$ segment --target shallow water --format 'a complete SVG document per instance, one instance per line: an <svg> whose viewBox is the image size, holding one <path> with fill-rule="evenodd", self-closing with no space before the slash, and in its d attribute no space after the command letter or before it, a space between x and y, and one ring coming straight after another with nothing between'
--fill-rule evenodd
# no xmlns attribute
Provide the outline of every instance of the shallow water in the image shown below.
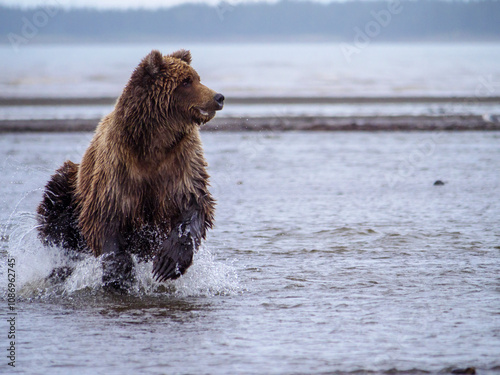
<svg viewBox="0 0 500 375"><path fill-rule="evenodd" d="M65 284L49 286L42 281L53 266L67 262L56 249L44 249L36 238L33 213L49 175L68 157L77 163L88 144L91 134L13 134L0 137L0 218L2 226L1 330L7 332L6 268L5 255L16 257L16 372L24 374L235 374L318 374L355 372L448 372L455 368L475 366L480 374L500 374L500 228L500 132L469 133L268 133L202 133L212 180L212 191L218 201L215 226L185 277L160 286L150 279L150 264L139 264L137 284L128 296L112 296L101 291L99 262L91 257L77 264L77 271ZM5 353L8 343L5 334L0 342ZM436 179L444 180L445 186L432 186ZM4 357L0 369L10 371Z"/></svg>
<svg viewBox="0 0 500 375"><path fill-rule="evenodd" d="M347 117L352 116L439 116L461 115L500 116L500 109L498 103L480 103L465 99L461 102L435 103L431 99L427 103L414 103L410 101L404 104L382 103L368 104L364 103L342 104L272 104L240 105L226 102L223 113L217 114L218 118L231 117L249 118L267 116L278 118L289 116L307 116L322 117L343 116ZM0 107L0 120L23 120L27 121L41 119L99 119L113 111L113 106L103 105L81 106L20 106Z"/></svg>
<svg viewBox="0 0 500 375"><path fill-rule="evenodd" d="M181 48L190 49L193 56L193 66L201 76L203 83L227 96L403 96L407 95L442 96L496 96L500 90L500 43L421 43L373 43L349 58L344 55L341 43L191 43L185 42L168 44L70 44L60 45L28 44L16 51L9 45L0 45L0 92L2 96L68 97L91 96L118 96L141 59L154 48L167 54Z"/></svg>
<svg viewBox="0 0 500 375"><path fill-rule="evenodd" d="M0 45L0 97L116 97L121 93L133 70L144 56L156 47L166 54L181 48L191 49L193 57L193 66L199 73L204 84L229 98L223 112L217 116L243 117L270 116L414 116L477 115L494 118L500 115L498 103L478 102L477 97L500 97L500 43L422 43L406 43L371 44L348 59L342 52L342 43L272 43L264 44L240 43L104 44L49 45L27 44L15 52L10 45ZM332 105L305 104L257 105L231 104L230 98L263 96L332 97L468 97L462 101L436 102L380 103L372 104L351 102ZM99 119L112 110L112 106L100 105L74 106L14 106L0 106L0 120L65 119Z"/></svg>

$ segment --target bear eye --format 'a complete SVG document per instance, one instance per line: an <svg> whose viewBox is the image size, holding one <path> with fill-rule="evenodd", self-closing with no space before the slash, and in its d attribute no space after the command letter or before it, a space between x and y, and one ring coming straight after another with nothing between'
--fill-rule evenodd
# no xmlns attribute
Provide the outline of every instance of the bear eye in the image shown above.
<svg viewBox="0 0 500 375"><path fill-rule="evenodd" d="M182 86L185 87L189 87L191 85L192 81L190 78L187 78L182 81Z"/></svg>

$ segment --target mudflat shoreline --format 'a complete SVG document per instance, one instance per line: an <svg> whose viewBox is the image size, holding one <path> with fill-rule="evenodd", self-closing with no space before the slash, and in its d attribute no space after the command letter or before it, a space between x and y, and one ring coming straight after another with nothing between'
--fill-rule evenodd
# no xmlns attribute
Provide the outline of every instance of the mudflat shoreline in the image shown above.
<svg viewBox="0 0 500 375"><path fill-rule="evenodd" d="M318 115L296 116L226 116L220 114L202 128L203 131L471 131L489 131L500 130L500 114L491 115L468 114L462 115L447 114L425 115L386 115L322 116ZM455 105L477 103L496 103L500 106L500 97L495 96L483 97L403 97L231 97L226 100L226 105L267 105L322 104L326 105L347 104L406 104L429 103L449 103ZM0 119L0 133L15 132L68 132L93 131L99 122L99 118L76 118L72 119ZM117 99L113 97L69 97L63 98L47 97L0 97L0 112L3 107L43 106L61 107L70 106L113 105Z"/></svg>
<svg viewBox="0 0 500 375"><path fill-rule="evenodd" d="M203 131L496 131L500 130L500 123L498 119L492 120L486 119L481 116L470 115L472 116L383 116L351 117L326 117L306 116L290 117L271 117L231 118L227 117L215 118L201 127ZM90 132L95 129L100 119L51 119L49 120L0 120L0 133L25 132Z"/></svg>
<svg viewBox="0 0 500 375"><path fill-rule="evenodd" d="M393 103L397 104L418 103L452 103L456 104L465 103L496 103L500 104L500 96L365 96L367 97L353 96L340 97L332 96L314 96L298 97L292 96L288 97L272 96L251 96L247 97L226 97L226 105L236 104L241 105L276 104L382 104ZM78 105L114 105L118 97L0 97L0 106L62 106L69 105L73 106Z"/></svg>

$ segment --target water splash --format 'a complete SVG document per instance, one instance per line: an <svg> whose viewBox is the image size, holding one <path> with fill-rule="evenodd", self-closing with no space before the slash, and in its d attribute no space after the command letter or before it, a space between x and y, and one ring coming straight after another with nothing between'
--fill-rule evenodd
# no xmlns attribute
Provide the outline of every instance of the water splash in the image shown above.
<svg viewBox="0 0 500 375"><path fill-rule="evenodd" d="M19 298L50 298L88 292L92 294L103 289L101 260L90 255L82 255L79 260L70 259L60 248L43 245L38 237L36 225L36 215L32 213L19 213L12 216L10 233L4 237L8 239L6 248L7 253L0 263L0 270L3 275L7 267L7 258L16 258L16 288ZM202 245L194 257L193 264L188 270L186 274L177 280L159 283L154 280L152 274L152 262L139 262L134 258L136 279L128 293L138 296L163 296L168 295L185 297L215 295L236 293L241 290L235 267L217 259L208 246ZM53 281L48 278L52 271L59 267L69 267L74 269L71 275L63 281ZM6 280L0 280L0 294L4 296L6 288Z"/></svg>

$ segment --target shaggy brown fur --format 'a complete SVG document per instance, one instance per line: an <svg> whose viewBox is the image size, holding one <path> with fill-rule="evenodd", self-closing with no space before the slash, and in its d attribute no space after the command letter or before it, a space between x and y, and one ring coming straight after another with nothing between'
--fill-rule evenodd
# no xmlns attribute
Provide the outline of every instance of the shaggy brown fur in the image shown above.
<svg viewBox="0 0 500 375"><path fill-rule="evenodd" d="M190 65L191 57L189 51L181 50L165 57L154 49L137 67L111 113L103 118L79 166L69 161L60 168L47 185L43 200L38 209L41 236L46 242L81 251L86 247L96 256L103 255L104 281L111 284L122 284L132 277L132 263L130 255L135 254L145 260L154 258L153 271L157 280L176 279L191 265L193 254L206 234L206 230L213 225L214 201L208 190L208 177L198 126L209 121L223 105L224 97L201 84L199 76Z"/></svg>

